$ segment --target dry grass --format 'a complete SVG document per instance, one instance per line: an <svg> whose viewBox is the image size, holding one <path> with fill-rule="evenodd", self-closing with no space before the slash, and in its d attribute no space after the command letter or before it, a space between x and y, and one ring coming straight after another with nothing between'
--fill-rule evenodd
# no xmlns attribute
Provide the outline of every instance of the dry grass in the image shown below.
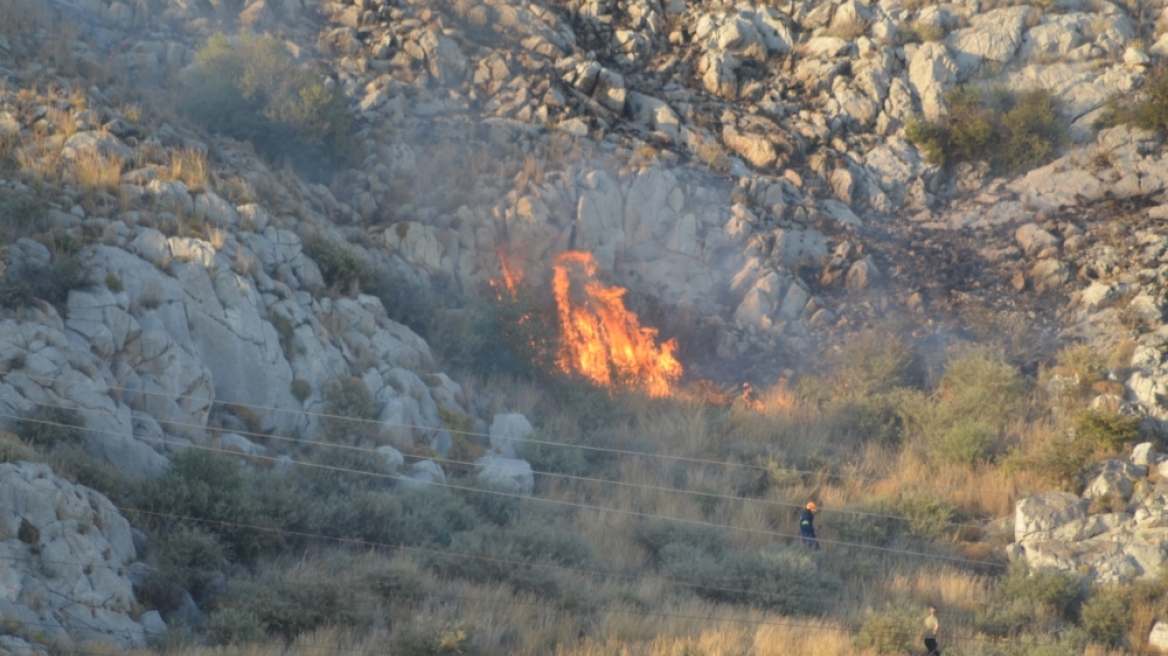
<svg viewBox="0 0 1168 656"><path fill-rule="evenodd" d="M169 152L169 171L171 179L181 181L193 193L197 193L206 189L209 177L208 170L207 156L205 151L192 148L181 148Z"/></svg>
<svg viewBox="0 0 1168 656"><path fill-rule="evenodd" d="M118 190L123 166L120 159L93 151L85 151L77 156L73 162L74 173L77 181L83 191L90 193L112 193Z"/></svg>

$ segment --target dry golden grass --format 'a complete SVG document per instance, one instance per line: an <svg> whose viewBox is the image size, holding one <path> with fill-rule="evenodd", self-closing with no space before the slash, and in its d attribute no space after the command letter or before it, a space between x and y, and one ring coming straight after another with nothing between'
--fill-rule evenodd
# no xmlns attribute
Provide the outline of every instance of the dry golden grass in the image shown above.
<svg viewBox="0 0 1168 656"><path fill-rule="evenodd" d="M94 151L85 151L78 155L73 162L74 172L77 182L83 191L90 193L99 192L112 193L118 190L122 172L122 161L116 157L103 155Z"/></svg>
<svg viewBox="0 0 1168 656"><path fill-rule="evenodd" d="M169 152L169 170L171 179L181 181L193 193L197 193L206 189L209 180L207 157L205 152L194 148L181 148Z"/></svg>

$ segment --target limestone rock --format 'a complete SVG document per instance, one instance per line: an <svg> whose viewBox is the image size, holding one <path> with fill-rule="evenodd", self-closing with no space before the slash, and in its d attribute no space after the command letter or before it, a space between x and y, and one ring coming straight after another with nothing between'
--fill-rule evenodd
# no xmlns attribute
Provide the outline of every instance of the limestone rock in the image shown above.
<svg viewBox="0 0 1168 656"><path fill-rule="evenodd" d="M523 441L529 438L533 433L533 429L530 423L524 415L518 413L496 414L489 429L489 436L491 448L507 458L516 458L517 449L521 448Z"/></svg>
<svg viewBox="0 0 1168 656"><path fill-rule="evenodd" d="M520 459L508 458L487 454L475 460L475 464L479 481L491 488L513 494L531 495L534 484L534 477L530 464Z"/></svg>

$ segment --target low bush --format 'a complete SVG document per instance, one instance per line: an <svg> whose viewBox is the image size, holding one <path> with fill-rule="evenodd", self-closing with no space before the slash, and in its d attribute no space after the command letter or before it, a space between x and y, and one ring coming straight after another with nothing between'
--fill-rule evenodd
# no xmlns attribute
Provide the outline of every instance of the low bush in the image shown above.
<svg viewBox="0 0 1168 656"><path fill-rule="evenodd" d="M1139 436L1141 421L1137 418L1103 410L1087 409L1077 414L1074 424L1076 438L1087 443L1097 452L1115 452L1121 450L1126 444L1136 441Z"/></svg>
<svg viewBox="0 0 1168 656"><path fill-rule="evenodd" d="M820 614L833 607L843 584L832 575L820 572L811 555L803 548L776 548L759 551L737 551L728 553L719 558L691 545L676 543L666 546L661 553L661 570L670 578L692 585L694 594L716 601L747 604L786 614Z"/></svg>
<svg viewBox="0 0 1168 656"><path fill-rule="evenodd" d="M1144 83L1137 93L1117 96L1110 101L1097 127L1119 124L1129 124L1139 128L1154 131L1162 135L1168 134L1168 67L1161 65L1156 67L1145 79Z"/></svg>
<svg viewBox="0 0 1168 656"><path fill-rule="evenodd" d="M1011 566L1007 573L998 583L994 591L994 598L1006 601L1021 600L1038 608L1048 610L1064 620L1072 621L1076 618L1085 593L1082 576L1049 568L1030 569L1023 563L1018 563Z"/></svg>
<svg viewBox="0 0 1168 656"><path fill-rule="evenodd" d="M1097 591L1081 608L1081 625L1094 642L1110 646L1119 646L1128 628L1132 595L1130 589L1123 587L1110 587Z"/></svg>
<svg viewBox="0 0 1168 656"><path fill-rule="evenodd" d="M125 501L134 483L120 468L88 455L81 446L73 444L60 444L53 450L50 460L53 471L74 483L85 486L101 492L117 505Z"/></svg>
<svg viewBox="0 0 1168 656"><path fill-rule="evenodd" d="M956 510L952 503L941 497L927 493L905 493L895 496L873 496L862 501L856 509L860 514L844 512L834 513L832 517L832 527L843 541L887 546L902 538L930 541L936 540L956 530L953 524Z"/></svg>
<svg viewBox="0 0 1168 656"><path fill-rule="evenodd" d="M594 550L586 537L571 533L559 522L548 522L542 517L537 516L505 528L490 524L481 526L471 531L460 533L451 541L450 550L460 554L467 554L478 558L438 555L429 558L430 566L443 576L454 576L478 582L501 581L509 583L515 588L549 596L560 596L565 585L563 572L542 565L572 568L589 568L594 560Z"/></svg>
<svg viewBox="0 0 1168 656"><path fill-rule="evenodd" d="M201 595L209 583L220 574L220 565L224 555L223 549L217 536L200 526L179 525L174 530L158 533L155 538L155 550L160 565L167 579L174 581L195 596Z"/></svg>
<svg viewBox="0 0 1168 656"><path fill-rule="evenodd" d="M324 387L325 409L326 416L322 419L320 432L322 441L345 445L358 445L369 442L376 433L376 424L372 421L377 415L377 406L364 381L360 378L345 375L329 381Z"/></svg>
<svg viewBox="0 0 1168 656"><path fill-rule="evenodd" d="M272 577L233 584L230 589L234 607L243 612L254 614L266 633L281 637L286 641L291 641L299 635L328 626L352 626L360 621L355 606L355 597L344 589L341 584L328 581L316 581L308 585L304 581Z"/></svg>
<svg viewBox="0 0 1168 656"><path fill-rule="evenodd" d="M182 527L215 536L227 557L239 561L249 561L266 551L274 550L280 543L278 534L255 527L270 524L258 511L237 459L214 452L192 448L173 455L167 468L159 478L142 481L131 493L135 508L145 512L138 513L139 523L152 529L156 535L170 534Z"/></svg>
<svg viewBox="0 0 1168 656"><path fill-rule="evenodd" d="M214 35L198 53L187 77L181 106L185 113L211 130L242 140L251 141L260 152L276 162L289 162L303 174L318 181L325 181L339 168L353 161L357 147L349 132L353 120L347 109L342 89L327 86L319 74L298 66L281 41L274 37L241 33L230 39L222 34Z"/></svg>
<svg viewBox="0 0 1168 656"><path fill-rule="evenodd" d="M406 602L411 602L423 599L427 596L428 592L426 584L417 574L410 570L392 567L375 571L366 576L364 580L371 591L387 602L401 601Z"/></svg>
<svg viewBox="0 0 1168 656"><path fill-rule="evenodd" d="M373 285L376 273L351 247L334 241L320 234L312 234L303 239L303 250L317 265L326 284L343 293L355 293L363 290L368 292Z"/></svg>
<svg viewBox="0 0 1168 656"><path fill-rule="evenodd" d="M209 615L204 628L210 637L213 644L221 646L236 646L260 641L265 637L264 626L260 618L250 610L231 606L227 606L216 610Z"/></svg>
<svg viewBox="0 0 1168 656"><path fill-rule="evenodd" d="M879 611L870 608L865 611L865 617L855 640L856 647L860 649L870 649L879 654L906 654L915 653L918 648L919 641L925 616L924 609L905 605L889 605Z"/></svg>
<svg viewBox="0 0 1168 656"><path fill-rule="evenodd" d="M403 656L464 656L479 653L474 647L475 626L463 621L429 621L402 623L393 634L393 653Z"/></svg>
<svg viewBox="0 0 1168 656"><path fill-rule="evenodd" d="M682 545L714 558L720 558L725 552L728 546L723 532L715 528L660 519L651 519L638 523L635 529L635 538L649 553L658 564L662 561L665 549L673 545Z"/></svg>
<svg viewBox="0 0 1168 656"><path fill-rule="evenodd" d="M929 163L944 166L963 161L986 162L993 171L1003 173L1016 172L1044 164L1053 158L1066 139L1066 129L1053 96L1047 90L1037 89L1016 93L1000 88L983 88L966 85L958 87L946 94L949 111L946 117L936 122L915 118L906 125L906 135L925 155Z"/></svg>
<svg viewBox="0 0 1168 656"><path fill-rule="evenodd" d="M80 412L72 409L46 405L39 405L29 411L22 414L17 427L18 435L35 445L45 448L51 448L59 444L67 444L81 442L86 423Z"/></svg>

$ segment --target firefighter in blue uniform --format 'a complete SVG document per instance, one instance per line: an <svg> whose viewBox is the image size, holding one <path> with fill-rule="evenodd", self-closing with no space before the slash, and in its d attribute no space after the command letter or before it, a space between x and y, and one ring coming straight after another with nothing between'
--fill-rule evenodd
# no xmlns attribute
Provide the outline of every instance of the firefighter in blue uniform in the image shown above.
<svg viewBox="0 0 1168 656"><path fill-rule="evenodd" d="M817 507L814 501L806 503L806 507L800 518L800 532L804 545L811 549L818 550L820 546L816 536L814 525L814 520Z"/></svg>

